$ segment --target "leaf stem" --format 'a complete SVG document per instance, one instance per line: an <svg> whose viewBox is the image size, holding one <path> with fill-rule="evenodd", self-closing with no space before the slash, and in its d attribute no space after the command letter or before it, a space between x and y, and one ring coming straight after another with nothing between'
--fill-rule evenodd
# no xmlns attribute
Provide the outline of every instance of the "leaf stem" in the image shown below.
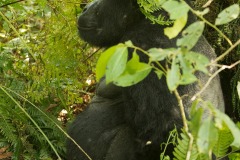
<svg viewBox="0 0 240 160"><path fill-rule="evenodd" d="M227 55L236 47L240 44L240 39L235 43L226 51L214 60L212 63L216 63L217 61L221 60Z"/></svg>
<svg viewBox="0 0 240 160"><path fill-rule="evenodd" d="M203 16L198 14L195 10L190 7L191 12L192 12L196 15L203 21L208 25L214 29L227 41L230 46L232 46L233 45L230 39L219 29L213 24L206 20Z"/></svg>
<svg viewBox="0 0 240 160"><path fill-rule="evenodd" d="M194 139L192 135L189 131L189 130L188 126L185 112L183 102L181 96L180 96L178 91L177 90L176 88L174 91L174 93L177 99L179 106L183 122L184 131L185 131L189 138L188 151L186 156L186 160L190 160L191 156L191 153Z"/></svg>

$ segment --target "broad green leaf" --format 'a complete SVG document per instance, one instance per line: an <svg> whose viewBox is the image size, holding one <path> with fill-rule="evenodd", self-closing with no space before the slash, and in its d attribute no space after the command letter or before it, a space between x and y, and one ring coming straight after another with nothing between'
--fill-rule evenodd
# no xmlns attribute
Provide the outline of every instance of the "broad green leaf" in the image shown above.
<svg viewBox="0 0 240 160"><path fill-rule="evenodd" d="M187 22L187 16L187 15L180 18L175 20L173 26L171 27L166 27L164 30L164 34L170 39L175 38L182 30L185 26Z"/></svg>
<svg viewBox="0 0 240 160"><path fill-rule="evenodd" d="M218 139L218 131L216 127L215 127L211 117L207 117L203 122L201 126L200 127L198 134L197 143L198 149L200 153L207 153L211 150L212 150Z"/></svg>
<svg viewBox="0 0 240 160"><path fill-rule="evenodd" d="M133 46L133 43L129 40L130 41L126 41L125 43L129 48L129 46Z"/></svg>
<svg viewBox="0 0 240 160"><path fill-rule="evenodd" d="M128 56L128 52L127 47L120 47L118 46L115 52L110 58L107 64L106 71L106 82L109 83L113 81L119 77L124 71L126 66Z"/></svg>
<svg viewBox="0 0 240 160"><path fill-rule="evenodd" d="M180 69L178 64L177 63L176 59L173 59L172 66L171 64L171 69L167 71L167 77L166 75L167 80L167 84L170 91L172 91L176 89L178 87L180 79Z"/></svg>
<svg viewBox="0 0 240 160"><path fill-rule="evenodd" d="M196 81L197 81L197 79L195 75L194 74L194 70L192 62L187 59L186 59L184 55L188 54L190 53L183 54L185 53L181 53L177 55L177 58L180 63L181 70L182 72L179 84L184 85L190 84Z"/></svg>
<svg viewBox="0 0 240 160"><path fill-rule="evenodd" d="M240 158L240 153L232 153L230 154L229 154L228 158L229 156L229 160L239 160Z"/></svg>
<svg viewBox="0 0 240 160"><path fill-rule="evenodd" d="M199 107L198 109L197 106L193 106L197 104L195 103L193 103L192 107L191 108L191 120L189 126L191 130L191 133L195 136L197 136L198 133L201 125L203 113L203 108Z"/></svg>
<svg viewBox="0 0 240 160"><path fill-rule="evenodd" d="M208 72L207 68L206 68L209 63L210 63L208 58L205 55L198 53L190 51L190 53L189 51L186 55L185 53L185 59L189 61L194 68L196 70L201 71L205 73L209 73Z"/></svg>
<svg viewBox="0 0 240 160"><path fill-rule="evenodd" d="M218 125L218 127L225 126L225 125L228 127L232 134L234 139L231 145L232 146L238 147L239 149L240 145L240 130L229 117L225 114L212 107L212 110L213 108L216 114L216 120L215 120L217 124L221 124L219 123L226 124L224 125Z"/></svg>
<svg viewBox="0 0 240 160"><path fill-rule="evenodd" d="M170 19L175 20L175 19L179 19L183 17L186 17L188 15L189 7L185 2L181 1L168 0L168 1L163 4L162 7L165 10L170 14Z"/></svg>
<svg viewBox="0 0 240 160"><path fill-rule="evenodd" d="M189 50L191 50L195 45L198 41L198 40L202 34L202 33L204 29L204 22L203 22L200 21L196 22L187 27L183 32L183 37L177 40L177 46L181 47L186 48Z"/></svg>
<svg viewBox="0 0 240 160"><path fill-rule="evenodd" d="M152 48L148 50L148 51L150 57L150 61L161 61L165 59L172 54L177 51L175 48L166 49L156 48Z"/></svg>
<svg viewBox="0 0 240 160"><path fill-rule="evenodd" d="M117 46L113 46L102 53L99 58L96 65L96 78L98 82L105 74L107 65L107 64L112 55L114 54L117 48Z"/></svg>
<svg viewBox="0 0 240 160"><path fill-rule="evenodd" d="M132 59L127 63L125 70L114 82L116 85L125 87L126 86L130 86L135 84L143 80L151 71L152 67L150 65L143 63L142 64L139 60L139 57L134 51Z"/></svg>
<svg viewBox="0 0 240 160"><path fill-rule="evenodd" d="M240 100L240 82L238 82L237 89L238 95Z"/></svg>
<svg viewBox="0 0 240 160"><path fill-rule="evenodd" d="M240 13L239 5L237 4L233 4L235 5L232 5L225 9L220 13L219 13L217 18L215 22L215 25L220 25L225 24L235 19L239 16L239 11Z"/></svg>
<svg viewBox="0 0 240 160"><path fill-rule="evenodd" d="M184 70L181 76L181 79L179 83L181 85L187 85L192 83L196 81L197 81L197 79L195 75L191 72L185 71Z"/></svg>

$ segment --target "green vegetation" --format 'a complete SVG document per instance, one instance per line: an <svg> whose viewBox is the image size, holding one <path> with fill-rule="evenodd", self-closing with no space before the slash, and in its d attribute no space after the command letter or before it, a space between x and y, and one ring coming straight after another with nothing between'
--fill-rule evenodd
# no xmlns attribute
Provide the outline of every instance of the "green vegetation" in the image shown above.
<svg viewBox="0 0 240 160"><path fill-rule="evenodd" d="M69 1L51 0L1 0L0 5L0 159L11 157L15 160L52 159L65 159L65 133L66 127L73 117L85 107L94 89L96 58L93 54L97 52L96 48L91 48L79 39L76 24L77 17L81 10L80 5L88 2L84 0L73 0ZM181 3L183 10L176 15L171 15L172 20L168 21L161 15L157 18L152 17L153 11L164 8L171 14L171 6L180 4L171 3L160 6L157 0L137 0L143 8L144 14L156 23L163 24L176 24L171 28L166 29L166 34L170 37L177 36L171 30L180 31L184 26L188 9L198 15L201 22L197 22L198 31L197 35L201 35L205 26L206 29L204 33L214 48L219 56L216 61L223 76L228 77L225 81L228 93L232 95L232 100L228 101L229 105L233 105L233 109L228 111L231 118L235 121L239 120L240 114L239 86L240 76L240 63L239 58L240 52L239 7L240 1L234 0L213 2L210 6L210 10L216 11L206 14L207 10L200 7L209 1L196 0L194 4L196 8L204 11L198 12ZM149 55L151 59L149 64L140 63L136 53L128 63L126 57L127 47L143 51L129 42L114 47L106 51L100 58L101 66L112 65L113 70L107 72L108 82L116 82L122 86L127 86L140 81L148 74L151 69L155 70L159 77L166 76L169 88L181 102L181 97L178 96L177 87L197 81L192 73L199 70L205 72L205 67L209 62L195 52L190 56L178 49L165 50L153 49L144 52ZM201 100L195 100L192 111L192 119L189 123L183 118L185 125L183 131L177 140L178 144L173 154L179 159L206 159L212 152L220 158L226 155L231 147L230 159L240 158L239 150L240 146L239 132L239 123L235 124L224 114L216 110L207 102L202 102L203 108L212 113L201 125L200 123L203 110L194 107ZM190 42L186 36L178 41L178 48L184 47L191 49L198 37L196 36ZM162 66L153 69L150 63L168 58L169 64L168 70ZM181 76L179 70L183 64L180 60L183 56L194 65L189 65ZM97 66L97 80L105 74L105 69ZM116 60L125 65L120 65L110 60ZM161 155L161 159L167 159L167 156ZM188 33L194 32L189 26ZM91 81L90 85L86 84L86 80ZM215 22L217 14L221 12L219 16ZM124 54L114 54L115 51ZM171 139L168 143L175 143ZM162 56L157 56L160 51ZM196 62L196 57L201 60ZM204 17L209 18L208 22ZM177 77L172 80L172 76Z"/></svg>

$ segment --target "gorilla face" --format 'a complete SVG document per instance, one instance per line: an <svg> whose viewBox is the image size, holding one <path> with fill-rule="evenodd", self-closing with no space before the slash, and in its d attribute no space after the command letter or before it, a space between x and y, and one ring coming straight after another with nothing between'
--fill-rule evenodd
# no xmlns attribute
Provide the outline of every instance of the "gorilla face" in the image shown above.
<svg viewBox="0 0 240 160"><path fill-rule="evenodd" d="M91 44L101 47L108 47L119 43L128 26L131 26L138 21L140 17L144 18L140 12L135 0L100 0L96 0L86 6L84 10L80 16L78 20L78 28L80 36L82 39Z"/></svg>

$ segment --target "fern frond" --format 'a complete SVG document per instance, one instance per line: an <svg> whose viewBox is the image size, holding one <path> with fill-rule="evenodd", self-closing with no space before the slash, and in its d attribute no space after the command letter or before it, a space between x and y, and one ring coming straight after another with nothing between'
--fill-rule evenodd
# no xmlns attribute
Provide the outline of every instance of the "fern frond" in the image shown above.
<svg viewBox="0 0 240 160"><path fill-rule="evenodd" d="M12 143L17 141L16 129L14 125L11 121L12 120L7 119L5 116L1 115L0 116L0 133L5 137L7 141Z"/></svg>
<svg viewBox="0 0 240 160"><path fill-rule="evenodd" d="M181 139L178 139L178 144L174 149L174 150L173 154L175 158L173 159L176 160L185 160L186 158L189 147L189 138L185 133L181 133ZM190 159L192 160L196 160L198 158L198 154L196 144L194 143L192 147L191 155Z"/></svg>
<svg viewBox="0 0 240 160"><path fill-rule="evenodd" d="M219 130L219 134L218 132L219 137L217 142L213 149L213 153L214 153L216 157L221 157L225 155L226 155L230 145L233 141L233 137L230 131L226 126L223 130Z"/></svg>
<svg viewBox="0 0 240 160"><path fill-rule="evenodd" d="M140 7L141 12L150 20L154 23L156 23L162 25L168 25L172 24L172 21L167 18L163 13L164 13L164 11L160 12L156 12L162 10L161 5L162 4L160 4L154 0L138 0L138 3Z"/></svg>

